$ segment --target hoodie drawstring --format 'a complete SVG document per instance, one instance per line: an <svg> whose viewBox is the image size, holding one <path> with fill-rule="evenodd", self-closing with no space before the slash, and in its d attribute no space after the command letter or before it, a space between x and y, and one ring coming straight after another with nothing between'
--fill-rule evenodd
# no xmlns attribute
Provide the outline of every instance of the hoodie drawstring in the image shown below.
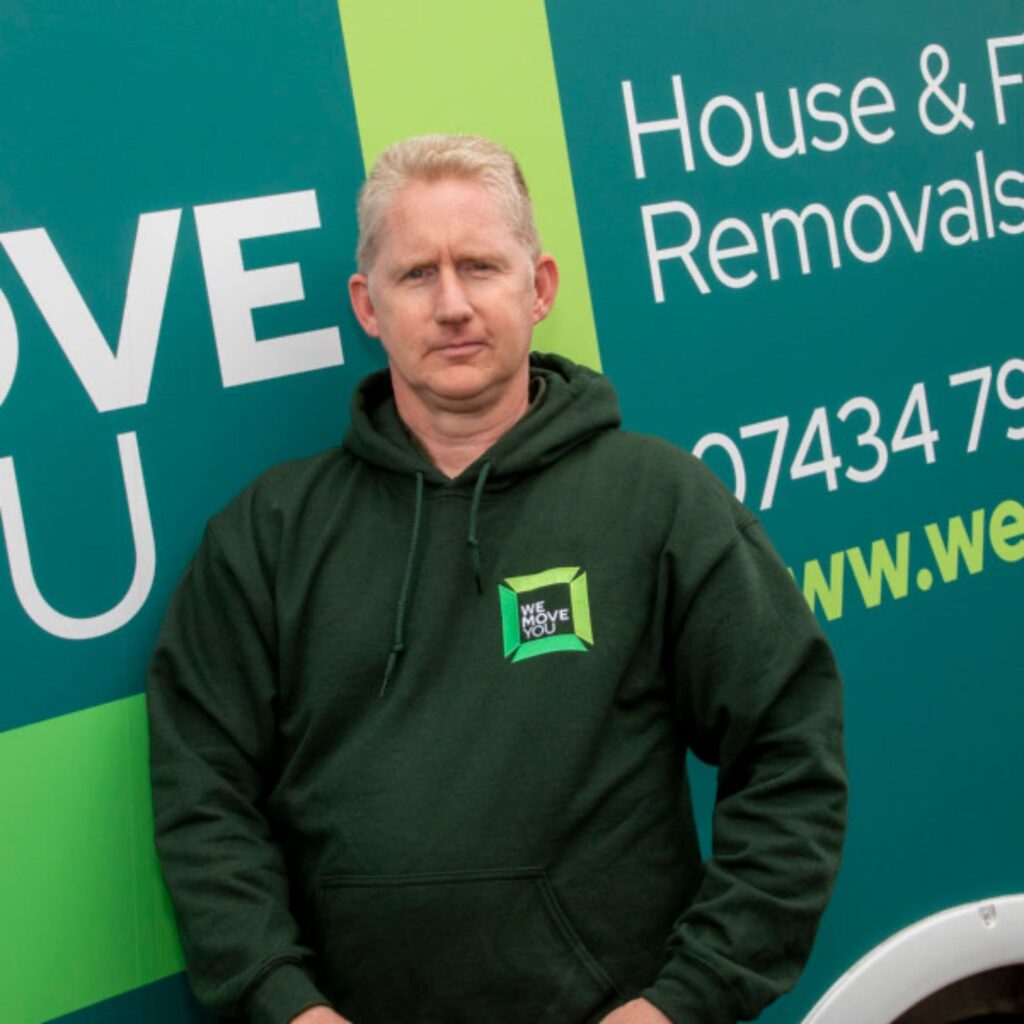
<svg viewBox="0 0 1024 1024"><path fill-rule="evenodd" d="M481 564L479 550L479 542L477 536L477 523L479 507L486 482L491 466L489 458L483 464L474 489L470 508L468 534L466 542L469 549L471 562L478 594L483 594Z"/></svg>
<svg viewBox="0 0 1024 1024"><path fill-rule="evenodd" d="M416 471L413 523L403 579L396 609L394 638L387 661L379 696L383 697L395 671L398 659L405 647L404 637L406 614L414 580L414 576L422 523L424 491L424 472ZM491 466L490 460L486 460L483 464L475 485L470 506L469 521L466 543L469 549L470 560L478 593L483 594L482 572L477 533L479 508Z"/></svg>
<svg viewBox="0 0 1024 1024"><path fill-rule="evenodd" d="M412 586L414 567L416 559L422 516L424 484L424 475L422 471L417 471L416 478L413 523L405 570L396 611L394 641L390 651L379 696L383 696L386 690L398 659L404 648L404 634L407 603Z"/></svg>

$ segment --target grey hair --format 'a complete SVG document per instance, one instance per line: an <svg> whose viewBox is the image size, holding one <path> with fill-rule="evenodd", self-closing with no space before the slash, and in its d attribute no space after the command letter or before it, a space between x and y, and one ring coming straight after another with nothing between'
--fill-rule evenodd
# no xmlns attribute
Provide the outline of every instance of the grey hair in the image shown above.
<svg viewBox="0 0 1024 1024"><path fill-rule="evenodd" d="M367 273L376 258L387 213L394 196L406 185L413 181L434 182L448 178L460 178L480 183L492 193L503 208L510 228L534 260L541 254L541 245L525 180L517 162L510 152L496 142L480 136L435 134L408 138L393 144L378 157L359 194L357 209L359 233L356 255L358 271Z"/></svg>

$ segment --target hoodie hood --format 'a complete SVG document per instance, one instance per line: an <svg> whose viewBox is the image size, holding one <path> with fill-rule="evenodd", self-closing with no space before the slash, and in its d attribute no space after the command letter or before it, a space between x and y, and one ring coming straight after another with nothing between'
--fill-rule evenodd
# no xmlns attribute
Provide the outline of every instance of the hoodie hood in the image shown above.
<svg viewBox="0 0 1024 1024"><path fill-rule="evenodd" d="M386 692L405 647L406 620L416 589L425 485L472 489L466 532L466 550L478 594L483 594L478 515L485 488L502 489L520 476L544 468L576 446L603 431L618 427L621 420L615 392L606 377L561 357L548 354L530 354L530 375L543 381L540 393L522 419L453 481L432 464L398 416L388 369L372 374L359 385L353 397L350 428L343 445L352 455L378 468L414 478L410 534L401 586L396 603L393 640L383 675L381 697Z"/></svg>
<svg viewBox="0 0 1024 1024"><path fill-rule="evenodd" d="M602 431L618 427L621 419L617 398L609 381L602 375L557 355L534 353L530 355L530 377L544 380L543 392L525 416L494 445L455 480L468 483L476 480L486 464L490 484L543 468L559 459L564 453ZM350 427L343 445L353 455L382 469L408 476L422 473L427 483L444 484L452 482L433 465L402 423L395 405L389 371L385 369L367 377L353 393Z"/></svg>

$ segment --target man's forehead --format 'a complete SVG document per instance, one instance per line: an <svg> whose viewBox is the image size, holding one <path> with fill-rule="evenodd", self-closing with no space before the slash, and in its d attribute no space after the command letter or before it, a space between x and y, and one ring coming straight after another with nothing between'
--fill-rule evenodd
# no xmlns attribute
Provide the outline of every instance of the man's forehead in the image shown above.
<svg viewBox="0 0 1024 1024"><path fill-rule="evenodd" d="M384 251L400 246L402 259L406 253L417 250L434 251L439 245L490 250L520 243L513 231L506 211L500 199L484 185L476 181L453 177L432 181L412 181L398 190L389 205L382 224L382 247Z"/></svg>

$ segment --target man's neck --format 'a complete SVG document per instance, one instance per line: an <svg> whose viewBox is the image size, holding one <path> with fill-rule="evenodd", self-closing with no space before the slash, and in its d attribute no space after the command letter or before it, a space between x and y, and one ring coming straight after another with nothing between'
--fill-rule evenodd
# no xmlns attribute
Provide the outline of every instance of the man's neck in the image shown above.
<svg viewBox="0 0 1024 1024"><path fill-rule="evenodd" d="M403 400L403 395L396 391L395 397L399 415L436 467L449 478L455 478L489 449L523 417L529 408L529 390L525 389L493 408L471 410L429 408L417 401Z"/></svg>

